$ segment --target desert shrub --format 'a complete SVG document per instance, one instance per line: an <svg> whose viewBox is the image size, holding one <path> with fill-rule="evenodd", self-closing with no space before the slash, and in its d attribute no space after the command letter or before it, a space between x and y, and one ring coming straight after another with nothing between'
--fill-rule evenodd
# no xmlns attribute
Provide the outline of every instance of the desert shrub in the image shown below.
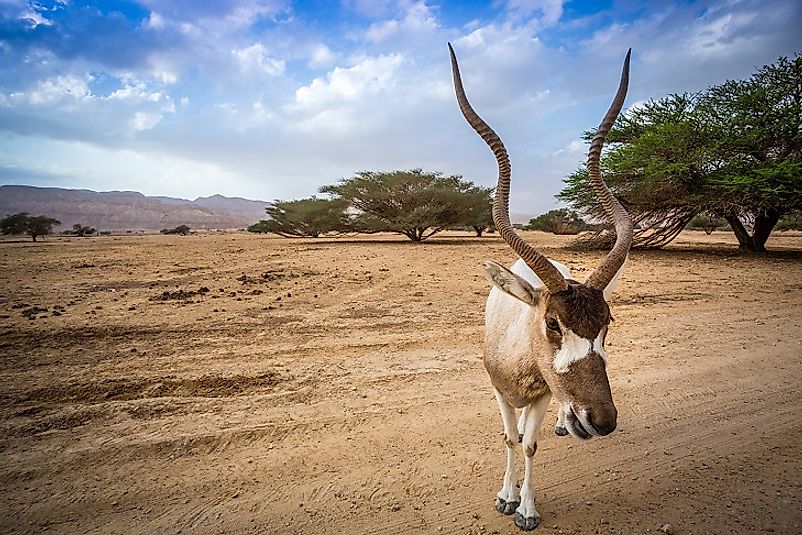
<svg viewBox="0 0 802 535"><path fill-rule="evenodd" d="M73 225L71 230L66 232L72 235L79 236L88 236L96 233L98 231L94 227L86 226L79 223Z"/></svg>
<svg viewBox="0 0 802 535"><path fill-rule="evenodd" d="M795 230L802 230L802 217L798 216L781 219L775 228L780 231Z"/></svg>
<svg viewBox="0 0 802 535"><path fill-rule="evenodd" d="M188 226L183 224L171 229L162 229L159 233L165 234L169 234L188 235L192 229Z"/></svg>

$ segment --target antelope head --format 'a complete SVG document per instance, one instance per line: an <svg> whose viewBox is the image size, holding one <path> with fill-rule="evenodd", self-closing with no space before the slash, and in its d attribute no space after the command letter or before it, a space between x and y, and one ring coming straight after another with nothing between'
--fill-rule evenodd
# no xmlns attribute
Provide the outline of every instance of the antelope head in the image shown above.
<svg viewBox="0 0 802 535"><path fill-rule="evenodd" d="M498 180L492 214L495 225L503 239L544 284L538 285L490 260L484 265L489 278L497 288L525 304L528 308L526 325L512 324L526 332L527 358L532 358L551 392L560 404L560 419L557 432L563 435L565 430L577 438L585 439L610 433L616 428L617 412L612 398L606 367L605 337L612 318L607 300L618 273L625 261L633 239L633 226L630 217L602 180L600 170L600 154L606 137L620 111L627 92L631 51L627 53L617 93L590 146L587 163L590 184L603 207L608 218L614 222L617 235L613 248L584 283L566 278L557 267L515 232L509 220L510 161L501 139L474 111L465 95L455 54L449 43L456 95L462 113L473 128L490 147L498 163Z"/></svg>

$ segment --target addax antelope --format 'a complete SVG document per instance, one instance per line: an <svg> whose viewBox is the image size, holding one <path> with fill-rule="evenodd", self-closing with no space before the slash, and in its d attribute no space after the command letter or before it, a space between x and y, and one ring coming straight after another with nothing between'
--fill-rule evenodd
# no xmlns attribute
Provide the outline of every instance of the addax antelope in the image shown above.
<svg viewBox="0 0 802 535"><path fill-rule="evenodd" d="M491 149L498 163L498 179L492 215L500 235L520 258L509 269L491 260L483 265L493 285L486 304L486 330L483 360L491 381L502 417L506 440L507 462L502 488L497 495L495 508L503 514L514 514L515 525L524 530L533 530L540 522L533 495L533 458L537 448L537 433L552 395L559 402L557 432L583 439L610 434L616 428L617 416L606 371L607 357L604 346L611 315L607 301L626 259L633 237L633 227L631 219L601 178L600 155L606 137L622 107L628 87L630 52L626 55L618 91L590 146L587 163L590 183L608 218L614 222L617 236L612 250L584 283L572 280L566 267L545 257L516 233L509 220L510 161L501 139L474 111L465 95L454 50L449 44L457 100L464 117ZM516 487L515 456L516 442L521 442L525 458L525 472L519 498ZM523 410L516 424L516 409Z"/></svg>

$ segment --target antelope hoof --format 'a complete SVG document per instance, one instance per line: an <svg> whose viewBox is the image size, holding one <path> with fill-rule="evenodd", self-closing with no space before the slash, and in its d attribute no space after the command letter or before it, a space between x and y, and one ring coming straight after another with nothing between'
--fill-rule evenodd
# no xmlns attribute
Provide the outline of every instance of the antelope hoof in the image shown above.
<svg viewBox="0 0 802 535"><path fill-rule="evenodd" d="M558 426L555 427L555 434L558 436L566 436L569 434L568 430L564 427L558 425Z"/></svg>
<svg viewBox="0 0 802 535"><path fill-rule="evenodd" d="M523 442L523 435L524 434L520 433L518 435L518 442L519 444Z"/></svg>
<svg viewBox="0 0 802 535"><path fill-rule="evenodd" d="M520 503L516 501L512 502L509 502L501 498L496 497L495 507L498 512L505 515L509 515L513 513L519 507Z"/></svg>
<svg viewBox="0 0 802 535"><path fill-rule="evenodd" d="M517 527L524 531L532 531L539 525L541 518L540 516L525 517L520 513L516 512L514 518L514 522Z"/></svg>

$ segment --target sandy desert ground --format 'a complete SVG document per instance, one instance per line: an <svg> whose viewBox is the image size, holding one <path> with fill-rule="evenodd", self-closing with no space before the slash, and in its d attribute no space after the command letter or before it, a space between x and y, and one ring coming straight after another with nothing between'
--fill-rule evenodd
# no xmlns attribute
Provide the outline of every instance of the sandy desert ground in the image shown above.
<svg viewBox="0 0 802 535"><path fill-rule="evenodd" d="M518 533L510 518L497 514L492 505L503 473L501 422L480 360L484 301L489 287L480 270L486 258L512 263L512 252L494 235L477 240L454 232L416 246L397 236L296 240L242 234L53 238L35 244L18 240L0 241L0 412L0 533L285 533L289 534ZM537 498L542 534L655 533L667 522L676 534L802 533L802 235L777 234L767 244L774 252L766 256L739 256L728 233L684 234L664 252L633 252L612 306L615 322L608 337L609 373L620 418L615 434L586 442L554 436L554 402L544 422L537 457ZM525 236L584 279L602 255L564 250L565 238L529 233Z"/></svg>

